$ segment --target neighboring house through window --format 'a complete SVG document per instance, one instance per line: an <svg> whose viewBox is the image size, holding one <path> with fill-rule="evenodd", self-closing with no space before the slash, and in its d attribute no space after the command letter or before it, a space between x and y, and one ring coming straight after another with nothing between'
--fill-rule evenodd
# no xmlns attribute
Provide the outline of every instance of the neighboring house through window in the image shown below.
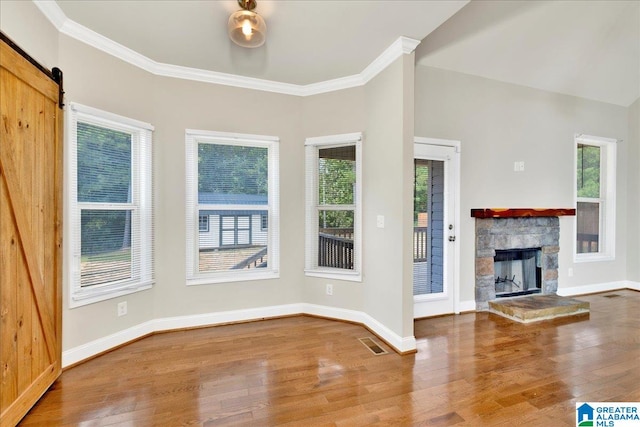
<svg viewBox="0 0 640 427"><path fill-rule="evenodd" d="M152 125L78 104L72 103L69 110L68 143L69 185L67 191L70 207L68 232L71 257L69 257L70 306L74 307L149 288L153 283L153 222L152 199Z"/></svg>
<svg viewBox="0 0 640 427"><path fill-rule="evenodd" d="M575 261L587 261L610 260L615 258L615 206L616 184L615 174L616 168L616 141L612 139L582 135L577 135L575 139L576 147L576 222Z"/></svg>
<svg viewBox="0 0 640 427"><path fill-rule="evenodd" d="M306 275L357 281L361 280L361 149L362 133L306 138Z"/></svg>
<svg viewBox="0 0 640 427"><path fill-rule="evenodd" d="M274 137L247 135L191 130L186 131L187 186L187 284L197 284L278 277L279 261L278 208L278 139ZM208 223L207 230L202 227L204 217ZM263 226L266 221L272 224L269 230Z"/></svg>

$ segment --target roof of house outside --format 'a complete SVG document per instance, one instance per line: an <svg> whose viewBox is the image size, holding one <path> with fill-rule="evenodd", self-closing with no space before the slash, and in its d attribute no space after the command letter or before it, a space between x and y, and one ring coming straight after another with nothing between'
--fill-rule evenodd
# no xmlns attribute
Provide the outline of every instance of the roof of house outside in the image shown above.
<svg viewBox="0 0 640 427"><path fill-rule="evenodd" d="M237 194L227 194L204 192L199 192L198 197L198 203L201 204L228 205L268 205L268 199L267 195Z"/></svg>

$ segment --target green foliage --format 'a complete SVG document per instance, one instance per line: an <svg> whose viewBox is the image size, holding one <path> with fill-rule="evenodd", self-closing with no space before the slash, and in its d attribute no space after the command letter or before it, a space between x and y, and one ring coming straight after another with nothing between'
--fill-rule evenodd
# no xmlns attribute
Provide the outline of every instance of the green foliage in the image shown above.
<svg viewBox="0 0 640 427"><path fill-rule="evenodd" d="M77 126L77 189L79 202L126 203L130 201L131 166L131 134L80 122Z"/></svg>
<svg viewBox="0 0 640 427"><path fill-rule="evenodd" d="M427 208L429 192L428 190L429 168L426 164L415 164L414 171L414 226L417 226L418 222L418 213L427 213Z"/></svg>
<svg viewBox="0 0 640 427"><path fill-rule="evenodd" d="M324 158L320 158L318 166L319 181L318 184L318 200L320 205L354 205L354 188L356 179L355 172L355 161L346 159ZM321 228L353 228L354 224L353 210L342 211L340 210L322 210L320 213L319 223Z"/></svg>
<svg viewBox="0 0 640 427"><path fill-rule="evenodd" d="M349 160L325 158L320 158L318 168L319 173L318 198L320 204L325 205L331 205L354 204L355 167L355 161Z"/></svg>
<svg viewBox="0 0 640 427"><path fill-rule="evenodd" d="M132 143L130 134L86 123L78 122L77 127L77 198L78 202L103 203L131 203L131 180L132 162L131 155ZM130 246L130 211L110 211L82 210L81 215L81 254L88 255L116 251Z"/></svg>
<svg viewBox="0 0 640 427"><path fill-rule="evenodd" d="M580 144L578 144L577 151L577 197L600 198L600 147Z"/></svg>
<svg viewBox="0 0 640 427"><path fill-rule="evenodd" d="M206 144L200 143L198 147L198 191L220 194L235 194L268 195L268 148L215 144Z"/></svg>
<svg viewBox="0 0 640 427"><path fill-rule="evenodd" d="M131 217L131 211L103 210L83 210L81 213L81 255L84 256L111 252L130 247Z"/></svg>

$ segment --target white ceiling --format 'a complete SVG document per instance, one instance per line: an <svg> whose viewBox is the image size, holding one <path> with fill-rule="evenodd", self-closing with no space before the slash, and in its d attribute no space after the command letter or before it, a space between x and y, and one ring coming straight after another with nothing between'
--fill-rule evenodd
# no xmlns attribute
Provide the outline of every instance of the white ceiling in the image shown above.
<svg viewBox="0 0 640 427"><path fill-rule="evenodd" d="M627 106L640 97L640 1L592 0L547 1L433 0L369 0L340 1L336 0L258 0L257 10L267 21L267 42L262 48L246 49L234 45L225 34L228 16L238 8L236 0L212 1L157 1L139 0L117 1L86 1L56 0L66 17L157 62L297 85L306 85L359 74L401 36L423 41L416 51L417 63L561 93Z"/></svg>
<svg viewBox="0 0 640 427"><path fill-rule="evenodd" d="M416 61L420 64L456 71L555 92L583 97L629 107L640 95L640 1L593 1L571 1L473 1L424 40L416 51Z"/></svg>

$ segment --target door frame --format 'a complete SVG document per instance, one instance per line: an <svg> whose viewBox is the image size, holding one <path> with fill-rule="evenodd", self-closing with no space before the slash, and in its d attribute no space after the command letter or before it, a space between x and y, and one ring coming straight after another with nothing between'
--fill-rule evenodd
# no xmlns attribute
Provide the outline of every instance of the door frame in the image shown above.
<svg viewBox="0 0 640 427"><path fill-rule="evenodd" d="M456 237L453 243L453 248L452 253L448 252L444 262L443 268L448 269L448 263L453 262L453 267L451 270L454 276L450 278L450 286L452 294L453 304L453 314L460 314L460 240L459 236L460 226L460 166L461 142L457 140L451 140L435 138L421 137L416 136L414 139L414 148L416 144L453 148L454 153L453 157L449 160L449 166L453 169L451 175L453 178L453 183L447 183L453 190L453 211L450 215L454 225L453 234Z"/></svg>

